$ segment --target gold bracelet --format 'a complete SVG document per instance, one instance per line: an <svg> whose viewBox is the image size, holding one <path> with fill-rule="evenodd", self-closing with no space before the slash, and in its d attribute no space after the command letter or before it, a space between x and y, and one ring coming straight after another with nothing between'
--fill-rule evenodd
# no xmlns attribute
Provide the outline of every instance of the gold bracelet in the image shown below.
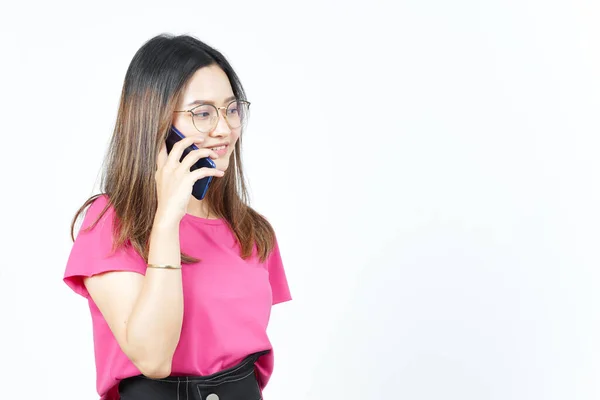
<svg viewBox="0 0 600 400"><path fill-rule="evenodd" d="M159 264L147 264L147 267L153 268L168 269L181 269L181 265L160 264Z"/></svg>

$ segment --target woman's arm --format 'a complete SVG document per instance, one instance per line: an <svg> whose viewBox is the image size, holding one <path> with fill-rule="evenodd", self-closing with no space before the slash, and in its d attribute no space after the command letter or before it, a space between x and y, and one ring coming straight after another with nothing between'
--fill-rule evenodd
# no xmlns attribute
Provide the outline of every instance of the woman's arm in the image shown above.
<svg viewBox="0 0 600 400"><path fill-rule="evenodd" d="M139 370L143 374L151 378L162 378L170 375L172 358L180 336L183 314L183 299L181 269L148 268L145 276L134 272L122 271L108 272L83 279L84 283L93 300L103 315L122 350ZM149 263L179 265L181 261L178 223L164 222L157 215L150 236Z"/></svg>

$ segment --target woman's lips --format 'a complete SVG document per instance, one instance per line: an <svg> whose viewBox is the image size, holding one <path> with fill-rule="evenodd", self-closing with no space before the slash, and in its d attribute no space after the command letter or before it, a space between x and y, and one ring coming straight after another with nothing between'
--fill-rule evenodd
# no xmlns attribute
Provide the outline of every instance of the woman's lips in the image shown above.
<svg viewBox="0 0 600 400"><path fill-rule="evenodd" d="M209 148L212 150L220 156L222 156L226 154L228 149L228 145L223 145L221 146L213 147Z"/></svg>

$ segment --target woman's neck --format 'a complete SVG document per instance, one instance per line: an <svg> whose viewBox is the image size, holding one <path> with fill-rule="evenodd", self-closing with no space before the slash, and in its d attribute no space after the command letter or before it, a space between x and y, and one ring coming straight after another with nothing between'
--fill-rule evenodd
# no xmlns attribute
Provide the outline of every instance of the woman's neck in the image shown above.
<svg viewBox="0 0 600 400"><path fill-rule="evenodd" d="M187 213L197 217L209 219L215 219L218 217L213 213L211 211L208 203L204 200L199 200L192 196L191 197L187 209Z"/></svg>

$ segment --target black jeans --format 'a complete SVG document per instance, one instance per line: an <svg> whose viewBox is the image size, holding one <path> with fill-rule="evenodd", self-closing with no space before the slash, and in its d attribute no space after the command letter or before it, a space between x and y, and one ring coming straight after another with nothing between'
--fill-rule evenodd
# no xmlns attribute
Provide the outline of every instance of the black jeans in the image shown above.
<svg viewBox="0 0 600 400"><path fill-rule="evenodd" d="M260 356L266 354L271 350L265 350L250 355L236 365L222 371L206 376L172 376L162 379L151 379L141 375L123 379L119 384L119 393L122 400L258 400L262 399L255 373L255 363Z"/></svg>

